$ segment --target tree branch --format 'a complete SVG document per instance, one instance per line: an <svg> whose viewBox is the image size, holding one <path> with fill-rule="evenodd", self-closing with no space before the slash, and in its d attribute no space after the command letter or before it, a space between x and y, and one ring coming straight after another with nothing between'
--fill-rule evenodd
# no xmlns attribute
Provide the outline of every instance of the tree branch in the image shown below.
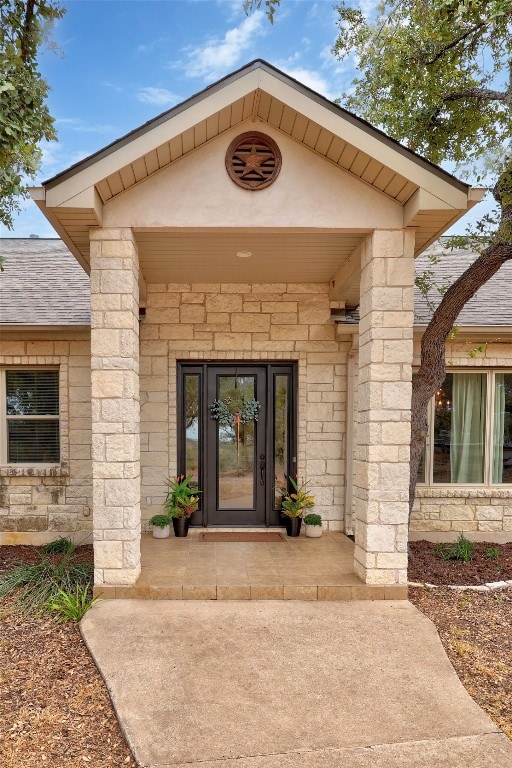
<svg viewBox="0 0 512 768"><path fill-rule="evenodd" d="M26 4L20 47L21 58L26 64L30 56L31 44L32 26L35 14L35 8L36 0L26 0Z"/></svg>
<svg viewBox="0 0 512 768"><path fill-rule="evenodd" d="M490 89L486 89L475 87L473 88L462 89L452 93L445 97L444 101L446 102L467 99L474 99L478 101L500 101L507 102L507 93Z"/></svg>
<svg viewBox="0 0 512 768"><path fill-rule="evenodd" d="M434 58L426 62L426 66L430 66L443 57L445 53L457 46L459 43L463 42L474 33L479 31L487 25L482 22L480 24L476 25L462 34L462 35L441 48L434 57Z"/></svg>

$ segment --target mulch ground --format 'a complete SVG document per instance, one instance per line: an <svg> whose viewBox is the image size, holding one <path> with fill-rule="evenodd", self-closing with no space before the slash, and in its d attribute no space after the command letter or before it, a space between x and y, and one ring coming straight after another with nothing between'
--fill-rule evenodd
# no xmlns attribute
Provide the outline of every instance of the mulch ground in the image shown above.
<svg viewBox="0 0 512 768"><path fill-rule="evenodd" d="M27 617L9 610L9 604L3 603L0 615L0 767L5 768L84 768L87 764L99 768L133 768L137 765L123 737L103 681L82 641L77 624L59 622L47 616ZM508 736L512 739L512 588L490 593L463 592L444 589L410 588L410 600L435 623L444 646L461 680L476 701ZM417 541L411 547L413 551L410 578L419 582L442 583L439 578L450 578L450 583L457 583L457 563L441 561L441 571L432 549ZM478 572L484 582L512 578L509 559L512 553L512 545L492 545L500 548L499 558L489 563L483 552L484 563ZM37 547L0 547L0 574L20 561L36 563L40 555ZM85 559L92 557L92 547L82 547L78 556ZM462 574L474 574L474 569L463 569ZM503 568L497 575L496 566Z"/></svg>
<svg viewBox="0 0 512 768"><path fill-rule="evenodd" d="M426 582L438 585L479 585L491 582L512 580L512 543L504 544L493 544L482 542L475 542L471 561L467 562L452 560L443 560L437 553L439 545L424 541L409 543L410 553L408 575L409 581L422 583Z"/></svg>

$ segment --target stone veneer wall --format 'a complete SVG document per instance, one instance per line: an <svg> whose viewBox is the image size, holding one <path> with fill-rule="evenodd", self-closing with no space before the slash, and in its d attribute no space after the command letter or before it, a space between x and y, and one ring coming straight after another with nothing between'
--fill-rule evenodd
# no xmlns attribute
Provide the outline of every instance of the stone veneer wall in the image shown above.
<svg viewBox="0 0 512 768"><path fill-rule="evenodd" d="M87 334L78 332L72 336L55 333L49 341L40 334L36 337L18 333L15 340L10 340L11 334L5 333L0 343L0 366L47 366L58 367L60 372L60 407L61 467L0 467L0 542L6 544L26 543L39 544L68 534L80 541L87 537L85 531L92 531L91 426L90 343Z"/></svg>
<svg viewBox="0 0 512 768"><path fill-rule="evenodd" d="M140 327L141 347L141 485L142 517L146 521L159 510L164 498L165 479L176 472L176 360L275 360L298 361L298 474L311 480L311 489L316 497L316 508L330 529L342 530L344 507L344 451L346 380L346 361L351 339L336 340L336 330L330 319L328 285L316 284L148 284L146 315Z"/></svg>
<svg viewBox="0 0 512 768"><path fill-rule="evenodd" d="M428 486L419 485L417 489L415 504L411 518L411 532L446 533L463 531L467 533L509 532L512 540L512 487L502 486L483 487L467 486ZM505 368L512 368L512 343L489 343L483 352L473 358L468 355L477 342L459 343L448 343L446 355L447 368L490 369L494 367ZM419 342L415 342L415 365L419 365Z"/></svg>

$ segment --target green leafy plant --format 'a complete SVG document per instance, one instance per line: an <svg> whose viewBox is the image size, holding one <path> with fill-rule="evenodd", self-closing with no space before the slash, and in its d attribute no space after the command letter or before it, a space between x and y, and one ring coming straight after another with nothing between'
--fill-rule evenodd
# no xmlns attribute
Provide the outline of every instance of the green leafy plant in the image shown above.
<svg viewBox="0 0 512 768"><path fill-rule="evenodd" d="M435 551L436 555L445 561L456 560L466 562L471 561L473 554L474 544L466 538L462 532L461 532L456 542L448 544L444 544L437 547Z"/></svg>
<svg viewBox="0 0 512 768"><path fill-rule="evenodd" d="M170 521L171 519L170 515L166 514L157 514L152 517L149 521L150 525L164 529L165 527L170 525Z"/></svg>
<svg viewBox="0 0 512 768"><path fill-rule="evenodd" d="M47 609L58 614L59 620L64 621L68 620L78 622L82 619L85 614L98 600L101 596L91 597L90 582L82 585L77 583L74 592L70 592L59 589L54 598L48 602Z"/></svg>
<svg viewBox="0 0 512 768"><path fill-rule="evenodd" d="M48 543L42 547L42 551L46 554L56 554L68 552L69 553L74 551L75 547L72 541L68 538L64 537L60 537L59 539L52 541Z"/></svg>
<svg viewBox="0 0 512 768"><path fill-rule="evenodd" d="M497 547L493 546L492 546L487 549L485 554L487 558L492 559L498 559L500 555L500 552Z"/></svg>
<svg viewBox="0 0 512 768"><path fill-rule="evenodd" d="M190 517L197 508L199 500L199 494L200 492L192 481L192 475L186 476L182 474L178 476L175 480L167 480L168 490L164 506L171 518L177 518L186 516Z"/></svg>
<svg viewBox="0 0 512 768"><path fill-rule="evenodd" d="M73 592L78 584L83 586L91 582L93 573L93 561L77 562L74 552L64 552L61 556L44 554L38 563L32 564L22 563L10 569L0 577L0 601L11 597L13 607L25 613L38 614L48 610L48 604L54 601L59 591Z"/></svg>
<svg viewBox="0 0 512 768"><path fill-rule="evenodd" d="M302 516L305 510L314 507L315 497L309 493L307 487L309 481L299 483L298 478L295 479L289 475L289 482L293 490L292 494L288 492L288 488L284 487L280 489L283 496L281 511L283 515L293 518Z"/></svg>
<svg viewBox="0 0 512 768"><path fill-rule="evenodd" d="M313 513L308 513L304 518L304 522L306 525L317 526L321 526L322 524L322 520L320 515Z"/></svg>

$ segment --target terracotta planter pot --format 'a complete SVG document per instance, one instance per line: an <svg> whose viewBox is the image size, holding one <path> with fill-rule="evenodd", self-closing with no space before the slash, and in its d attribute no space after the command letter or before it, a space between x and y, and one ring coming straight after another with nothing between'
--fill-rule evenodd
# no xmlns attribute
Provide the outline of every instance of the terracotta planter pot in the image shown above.
<svg viewBox="0 0 512 768"><path fill-rule="evenodd" d="M285 516L285 523L287 535L291 537L298 537L300 534L302 519L301 517L297 517L293 518Z"/></svg>
<svg viewBox="0 0 512 768"><path fill-rule="evenodd" d="M175 536L178 537L185 537L188 535L188 531L190 522L190 518L187 516L182 516L184 517L172 518L172 522Z"/></svg>

